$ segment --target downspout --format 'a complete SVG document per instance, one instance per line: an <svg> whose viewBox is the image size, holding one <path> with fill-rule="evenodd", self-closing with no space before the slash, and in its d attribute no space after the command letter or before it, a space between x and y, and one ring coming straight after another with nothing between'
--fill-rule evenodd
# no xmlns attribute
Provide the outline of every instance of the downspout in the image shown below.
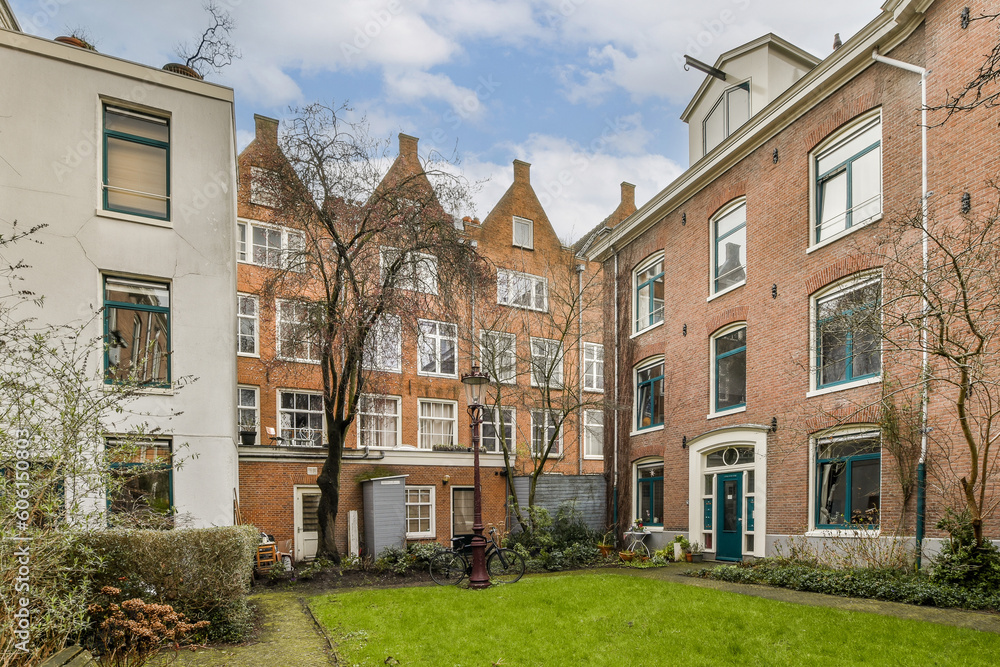
<svg viewBox="0 0 1000 667"><path fill-rule="evenodd" d="M585 364L582 337L582 311L583 303L582 299L583 275L585 264L577 262L576 267L578 278L578 334L577 338L579 389L580 404L578 410L578 474L583 476L583 468L584 454L583 450L584 418L584 370Z"/></svg>
<svg viewBox="0 0 1000 667"><path fill-rule="evenodd" d="M929 309L929 303L926 292L929 262L928 203L929 196L927 166L927 105L926 84L928 71L924 68L880 55L876 46L871 57L876 61L920 75L921 95L921 138L922 158L921 162L922 182L921 214L922 246L922 305L921 338L922 358L921 373L922 377L921 416L921 450L917 468L916 546L915 563L916 568L920 569L925 526L926 485L926 464L928 423L929 377L926 319Z"/></svg>
<svg viewBox="0 0 1000 667"><path fill-rule="evenodd" d="M613 525L617 527L618 515L618 478L619 428L619 346L619 310L618 306L619 300L618 286L619 262L619 254L612 244L611 248L614 255L614 273L613 277L614 291L614 356L614 404L613 408L614 418L613 463L612 495L613 503Z"/></svg>

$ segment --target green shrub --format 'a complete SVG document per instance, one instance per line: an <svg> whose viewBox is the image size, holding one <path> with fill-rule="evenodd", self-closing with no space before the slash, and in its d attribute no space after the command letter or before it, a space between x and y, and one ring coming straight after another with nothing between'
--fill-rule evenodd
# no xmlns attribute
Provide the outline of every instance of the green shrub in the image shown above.
<svg viewBox="0 0 1000 667"><path fill-rule="evenodd" d="M237 642L243 640L251 629L251 614L246 598L252 576L253 560L260 534L251 525L202 529L181 529L166 531L140 530L112 530L92 532L81 536L82 543L101 557L105 565L94 577L95 590L106 585L120 588L124 597L170 605L193 622L204 620L211 622L206 635L213 640Z"/></svg>
<svg viewBox="0 0 1000 667"><path fill-rule="evenodd" d="M949 532L950 539L944 542L942 550L934 560L932 575L934 581L945 584L954 584L986 592L1000 590L1000 551L991 541L986 541L981 545L976 545L971 519L967 510L956 514L950 507L935 527Z"/></svg>
<svg viewBox="0 0 1000 667"><path fill-rule="evenodd" d="M528 509L531 519L530 530L507 534L505 545L518 551L524 556L528 571L556 571L586 565L599 560L599 550L594 546L600 537L599 533L590 529L584 521L574 501L565 501L560 505L554 520L546 509L538 506Z"/></svg>
<svg viewBox="0 0 1000 667"><path fill-rule="evenodd" d="M415 558L408 552L406 548L391 546L382 550L376 559L374 564L377 571L383 572L390 571L401 575L406 574L415 561Z"/></svg>

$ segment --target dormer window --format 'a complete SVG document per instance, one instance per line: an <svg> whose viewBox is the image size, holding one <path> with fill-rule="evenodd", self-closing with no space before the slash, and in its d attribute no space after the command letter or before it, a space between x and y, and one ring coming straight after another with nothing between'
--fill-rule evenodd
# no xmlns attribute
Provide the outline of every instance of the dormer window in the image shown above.
<svg viewBox="0 0 1000 667"><path fill-rule="evenodd" d="M750 116L750 82L746 81L725 91L703 122L704 152L708 153L748 120Z"/></svg>
<svg viewBox="0 0 1000 667"><path fill-rule="evenodd" d="M513 217L513 246L528 249L533 249L533 221L528 219L517 217Z"/></svg>

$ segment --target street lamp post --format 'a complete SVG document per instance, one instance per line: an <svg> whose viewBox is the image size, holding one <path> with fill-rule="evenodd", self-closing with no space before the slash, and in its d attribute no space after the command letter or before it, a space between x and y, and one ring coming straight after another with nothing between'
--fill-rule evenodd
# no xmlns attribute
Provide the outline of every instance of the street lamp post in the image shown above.
<svg viewBox="0 0 1000 667"><path fill-rule="evenodd" d="M471 418L472 444L474 455L474 516L473 531L474 535L471 546L472 556L472 567L468 588L477 589L490 587L490 580L485 564L485 555L486 541L483 535L483 526L481 512L481 493L479 452L480 448L480 433L483 409L483 392L489 381L488 375L481 372L478 366L473 364L471 373L462 375L462 381L465 385L468 406L467 410Z"/></svg>

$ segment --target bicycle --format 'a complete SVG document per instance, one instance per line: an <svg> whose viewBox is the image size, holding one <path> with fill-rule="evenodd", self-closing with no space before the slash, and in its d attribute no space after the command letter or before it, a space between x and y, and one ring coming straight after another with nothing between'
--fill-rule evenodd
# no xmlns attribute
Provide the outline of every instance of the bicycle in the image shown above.
<svg viewBox="0 0 1000 667"><path fill-rule="evenodd" d="M464 554L470 550L470 536L452 537L453 548L443 549L431 559L429 567L431 578L437 585L459 585L471 572L471 562ZM516 583L523 575L526 567L524 558L513 550L501 547L498 541L496 527L491 527L489 531L490 539L487 543L486 552L486 566L491 582L498 584Z"/></svg>

